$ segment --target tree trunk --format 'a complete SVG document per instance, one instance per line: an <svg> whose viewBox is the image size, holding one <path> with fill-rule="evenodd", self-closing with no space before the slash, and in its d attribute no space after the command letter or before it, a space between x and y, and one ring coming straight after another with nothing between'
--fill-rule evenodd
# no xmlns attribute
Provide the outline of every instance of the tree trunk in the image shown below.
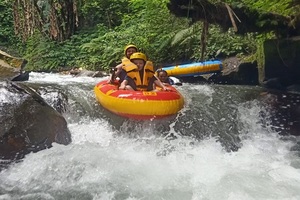
<svg viewBox="0 0 300 200"><path fill-rule="evenodd" d="M204 59L204 57L206 50L206 45L208 33L208 29L209 25L205 20L203 23L203 27L201 35L201 61L205 60Z"/></svg>
<svg viewBox="0 0 300 200"><path fill-rule="evenodd" d="M34 0L30 1L26 0L15 0L13 6L15 31L17 35L20 35L23 41L26 41L29 37L33 35L34 31L38 30L39 32L53 40L59 41L63 41L69 38L73 35L76 30L78 17L77 9L75 0L52 0L44 1Z"/></svg>

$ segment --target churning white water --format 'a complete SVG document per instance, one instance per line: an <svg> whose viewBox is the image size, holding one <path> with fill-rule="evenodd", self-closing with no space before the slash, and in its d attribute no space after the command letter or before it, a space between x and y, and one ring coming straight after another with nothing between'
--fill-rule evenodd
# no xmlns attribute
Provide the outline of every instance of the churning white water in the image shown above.
<svg viewBox="0 0 300 200"><path fill-rule="evenodd" d="M133 125L131 121L124 121L118 129L109 121L109 116L96 118L85 116L77 120L67 119L69 128L72 134L72 143L67 146L55 144L49 149L27 155L23 161L15 164L0 172L0 199L98 199L154 200L158 199L175 200L248 200L300 200L300 159L297 151L291 151L292 147L296 145L298 138L293 136L282 137L269 126L261 123L259 113L266 112L256 99L236 105L236 120L240 141L238 151L229 151L225 149L220 138L212 133L199 140L192 136L181 134L180 128L176 128L176 124L181 118L177 117L168 124L168 132L176 136L170 139L165 135L157 134L155 122L139 122ZM186 100L186 106L179 115L183 116L188 115L191 108L199 109L195 102L199 100L184 90L195 91L203 96L203 104L210 104L214 99L213 94L217 92L214 85L191 85L187 84L180 88ZM58 85L63 84L71 88L73 84L85 84L90 86L85 92L92 95L93 85L100 79L65 77L58 75L49 75L35 74L30 82L50 82ZM228 115L214 116L216 126L226 121ZM189 117L184 126L195 121L200 115ZM233 130L222 130L225 134Z"/></svg>

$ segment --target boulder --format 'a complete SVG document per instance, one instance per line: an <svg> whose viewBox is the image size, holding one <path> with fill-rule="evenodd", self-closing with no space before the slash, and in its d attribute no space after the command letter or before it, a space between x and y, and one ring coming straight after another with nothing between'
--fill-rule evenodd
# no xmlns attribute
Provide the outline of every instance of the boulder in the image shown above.
<svg viewBox="0 0 300 200"><path fill-rule="evenodd" d="M27 79L28 81L29 75L28 77L29 73L23 73L23 70L27 63L27 60L20 58L14 57L0 50L0 80L8 79L9 80L14 80L12 79L18 80L18 81Z"/></svg>
<svg viewBox="0 0 300 200"><path fill-rule="evenodd" d="M300 136L300 94L287 92L283 92L278 90L270 90L261 94L259 98L262 103L267 107L270 114L267 120L265 120L269 125L272 129L281 135L291 135Z"/></svg>
<svg viewBox="0 0 300 200"><path fill-rule="evenodd" d="M2 95L0 99L0 159L19 159L24 157L27 153L40 151L40 150L51 147L53 142L66 145L71 142L71 135L66 121L62 115L44 101L44 99L31 89L23 84L9 81L0 82L0 88Z"/></svg>
<svg viewBox="0 0 300 200"><path fill-rule="evenodd" d="M107 76L110 74L105 71L96 71L88 70L76 67L75 67L71 69L68 73L77 77L82 77L86 76L91 77L102 77Z"/></svg>
<svg viewBox="0 0 300 200"><path fill-rule="evenodd" d="M265 41L263 46L264 52L264 68L260 72L260 83L265 86L269 88L287 90L291 85L300 85L300 64L299 66L300 60L300 36L291 38L279 40L269 40Z"/></svg>
<svg viewBox="0 0 300 200"><path fill-rule="evenodd" d="M93 77L101 77L108 76L109 74L103 71L93 71L82 69L84 70L79 70L79 71L76 75L76 77L84 76Z"/></svg>
<svg viewBox="0 0 300 200"><path fill-rule="evenodd" d="M231 57L222 61L223 67L221 73L217 73L209 77L208 80L215 83L224 84L229 84L250 85L255 85L259 84L258 77L258 71L257 64L255 61L254 63L250 62L244 62L240 59L236 57Z"/></svg>

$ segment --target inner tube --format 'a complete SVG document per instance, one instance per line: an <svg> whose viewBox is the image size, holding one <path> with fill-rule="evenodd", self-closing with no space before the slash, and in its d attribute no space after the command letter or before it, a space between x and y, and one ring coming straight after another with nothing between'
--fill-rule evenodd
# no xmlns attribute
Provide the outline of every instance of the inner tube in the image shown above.
<svg viewBox="0 0 300 200"><path fill-rule="evenodd" d="M184 103L184 99L182 95L174 87L170 86L166 86L168 89L168 91L157 90L153 91L140 91L122 90L118 90L118 84L114 83L110 83L109 84L107 80L99 82L94 88L94 91L96 98L103 107L112 112L120 116L136 119L146 119L161 118L177 114L183 107Z"/></svg>

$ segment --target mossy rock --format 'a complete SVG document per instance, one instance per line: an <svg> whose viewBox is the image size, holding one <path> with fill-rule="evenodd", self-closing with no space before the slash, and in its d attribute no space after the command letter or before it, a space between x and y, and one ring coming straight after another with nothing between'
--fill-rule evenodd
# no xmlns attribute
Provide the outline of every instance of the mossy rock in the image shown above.
<svg viewBox="0 0 300 200"><path fill-rule="evenodd" d="M11 80L14 77L20 74L26 65L27 64L27 60L20 58L14 57L0 50L0 78L3 79L7 79Z"/></svg>

